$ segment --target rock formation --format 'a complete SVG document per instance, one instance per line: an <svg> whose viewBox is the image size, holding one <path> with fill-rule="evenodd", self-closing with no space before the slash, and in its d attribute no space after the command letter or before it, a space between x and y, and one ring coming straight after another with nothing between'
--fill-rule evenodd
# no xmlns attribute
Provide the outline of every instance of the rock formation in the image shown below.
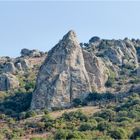
<svg viewBox="0 0 140 140"><path fill-rule="evenodd" d="M88 74L85 68L82 50L76 37L75 32L71 31L63 37L63 38L48 54L48 56L41 68L37 79L37 83L35 91L33 95L33 98L31 106L32 109L41 108L45 108L46 106L50 109L53 107L64 107L69 106L71 101L75 98L85 98L83 97L87 95L85 94L91 91Z"/></svg>
<svg viewBox="0 0 140 140"><path fill-rule="evenodd" d="M24 86L25 84L23 83L27 81L23 80L29 78L31 82L33 80L34 80L39 68L38 68L42 63L44 60L46 56L46 54L39 51L35 50L30 51L30 50L23 49L22 52L28 54L29 51L32 55L28 56L23 56L15 58L5 57L0 57L0 91L5 91L13 89L24 88ZM23 85L22 87L19 87L19 85ZM30 76L26 77L28 76L26 75L32 75ZM39 53L39 55L36 54ZM31 73L33 74L30 74Z"/></svg>
<svg viewBox="0 0 140 140"><path fill-rule="evenodd" d="M75 32L71 31L70 30L63 38L48 54L48 56L41 68L38 75L36 87L35 92L34 90L31 106L32 109L39 109L47 107L49 109L50 109L54 107L66 107L70 106L72 101L76 98L80 98L82 99L86 97L88 93L92 91L93 86L95 86L96 90L100 90L104 91L104 84L107 80L107 76L105 72L107 69L103 63L102 60L93 55L86 51L83 51L79 44L80 44L77 39Z"/></svg>
<svg viewBox="0 0 140 140"><path fill-rule="evenodd" d="M85 63L85 67L89 77L91 87L92 91L97 91L101 92L105 91L105 85L104 87L106 80L107 82L109 72L108 69L105 64L102 60L102 59L96 56L91 52L89 52L85 50L83 50L83 54Z"/></svg>
<svg viewBox="0 0 140 140"><path fill-rule="evenodd" d="M56 46L50 50L48 54L42 52L37 50L21 49L21 56L16 58L4 57L0 57L0 90L4 91L19 88L25 92L28 86L28 82L34 84L37 77L36 86L34 90L31 105L31 109L38 109L47 108L51 110L56 107L62 108L71 106L74 99L78 98L83 99L87 96L89 92L93 92L93 91L101 93L106 92L116 93L120 93L130 91L139 91L140 87L139 76L140 78L140 69L139 65L140 61L140 40L130 39L126 38L122 40L121 39L117 40L111 39L113 40L101 39L96 36L91 38L87 43L79 43L74 31L69 31L59 42ZM34 85L30 90L32 92Z"/></svg>
<svg viewBox="0 0 140 140"><path fill-rule="evenodd" d="M13 62L7 62L4 66L4 70L3 68L4 72L5 72L8 73L6 72L14 74L16 71L16 69Z"/></svg>
<svg viewBox="0 0 140 140"><path fill-rule="evenodd" d="M7 91L12 89L17 88L19 87L19 83L17 78L15 78L17 77L9 73L4 73L0 75L0 91Z"/></svg>

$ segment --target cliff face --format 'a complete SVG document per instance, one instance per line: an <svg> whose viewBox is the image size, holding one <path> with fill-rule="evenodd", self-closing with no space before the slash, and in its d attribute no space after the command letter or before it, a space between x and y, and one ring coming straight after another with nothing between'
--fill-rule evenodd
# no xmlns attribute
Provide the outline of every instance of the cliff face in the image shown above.
<svg viewBox="0 0 140 140"><path fill-rule="evenodd" d="M106 74L107 69L101 59L98 58L92 54L81 48L77 39L76 35L74 31L69 31L63 38L48 54L48 56L44 63L40 69L37 80L36 87L35 92L34 90L31 106L32 109L39 109L47 107L49 109L53 108L54 107L66 107L70 106L73 99L77 98L81 98L81 99L86 97L88 93L92 91L93 87L98 91L103 91L105 90L104 85L107 79L107 72Z"/></svg>
<svg viewBox="0 0 140 140"><path fill-rule="evenodd" d="M85 94L91 91L88 74L85 68L82 50L76 37L76 35L73 31L69 31L63 38L48 54L48 56L41 68L38 75L36 87L35 91L33 95L33 98L31 106L32 109L48 107L48 108L55 107L64 107L69 106L71 101L77 97L82 98L87 95Z"/></svg>

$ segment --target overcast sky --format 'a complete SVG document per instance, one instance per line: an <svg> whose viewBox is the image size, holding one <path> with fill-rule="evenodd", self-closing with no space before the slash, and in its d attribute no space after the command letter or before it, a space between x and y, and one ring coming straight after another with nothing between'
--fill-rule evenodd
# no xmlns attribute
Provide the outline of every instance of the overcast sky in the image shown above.
<svg viewBox="0 0 140 140"><path fill-rule="evenodd" d="M114 2L109 1L107 2L77 2L72 1L66 2L44 2L36 2L28 1L22 2L4 2L0 1L0 56L10 56L14 57L19 55L22 48L34 49L38 49L43 51L47 51L51 49L62 37L67 32L72 29L76 31L78 37L80 42L87 42L93 36L98 36L102 38L110 39L115 38L115 39L128 37L129 38L140 38L140 2L120 2L122 1Z"/></svg>

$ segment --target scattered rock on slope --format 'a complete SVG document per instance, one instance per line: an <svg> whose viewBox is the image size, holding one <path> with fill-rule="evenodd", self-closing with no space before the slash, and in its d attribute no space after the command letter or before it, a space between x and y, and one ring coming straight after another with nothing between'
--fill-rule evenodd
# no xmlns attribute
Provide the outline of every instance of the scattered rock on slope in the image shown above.
<svg viewBox="0 0 140 140"><path fill-rule="evenodd" d="M17 77L9 73L4 73L0 75L0 91L7 91L12 89L17 88L19 87L19 83L17 78L15 78Z"/></svg>

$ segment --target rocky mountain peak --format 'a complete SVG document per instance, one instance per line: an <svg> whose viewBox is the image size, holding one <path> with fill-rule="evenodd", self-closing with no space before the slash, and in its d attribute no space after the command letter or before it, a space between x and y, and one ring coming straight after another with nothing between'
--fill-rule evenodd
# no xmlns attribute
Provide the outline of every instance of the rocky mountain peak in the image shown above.
<svg viewBox="0 0 140 140"><path fill-rule="evenodd" d="M33 94L32 104L31 105L31 109L37 109L46 108L51 109L55 107L69 107L74 99L77 98L81 98L81 99L85 98L88 94L88 93L92 91L93 86L92 88L91 84L94 84L94 86L97 90L100 89L102 90L102 85L103 87L105 80L106 82L106 76L101 76L101 74L104 75L104 65L99 65L103 67L98 68L98 64L97 65L93 63L95 58L91 53L90 55L87 51L83 52L83 50L80 46L78 40L74 31L69 31L57 45L50 51L49 50L48 56L45 61L43 65L42 65L38 74L36 86L36 88ZM99 58L97 63L101 63L98 61L101 61ZM87 65L84 65L86 61ZM89 70L93 68L94 70ZM87 61L90 60L92 61Z"/></svg>
<svg viewBox="0 0 140 140"><path fill-rule="evenodd" d="M63 40L68 40L66 39L73 40L76 38L77 38L76 32L74 30L70 30L63 38Z"/></svg>

